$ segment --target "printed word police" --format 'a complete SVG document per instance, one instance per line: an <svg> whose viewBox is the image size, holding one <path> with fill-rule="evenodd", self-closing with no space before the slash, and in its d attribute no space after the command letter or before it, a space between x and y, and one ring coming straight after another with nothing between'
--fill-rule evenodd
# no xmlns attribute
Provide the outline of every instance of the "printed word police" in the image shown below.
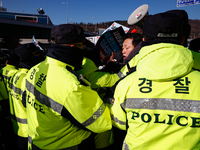
<svg viewBox="0 0 200 150"><path fill-rule="evenodd" d="M42 105L36 103L34 99L31 100L29 94L28 97L27 102L33 107L35 108L33 109L40 111L40 112L45 114L45 112L42 106Z"/></svg>
<svg viewBox="0 0 200 150"><path fill-rule="evenodd" d="M174 115L171 115L169 114L165 117L166 118L161 120L160 115L162 114L153 114L153 116L149 115L151 114L145 113L141 113L143 114L136 112L132 111L133 114L131 119L135 120L140 118L144 123L150 123L148 122L158 123L162 124L173 125L174 121L173 122L174 118L177 125L182 126L188 126L188 122L190 122L190 124L193 124L189 127L200 127L200 118L184 116L178 116L175 118Z"/></svg>

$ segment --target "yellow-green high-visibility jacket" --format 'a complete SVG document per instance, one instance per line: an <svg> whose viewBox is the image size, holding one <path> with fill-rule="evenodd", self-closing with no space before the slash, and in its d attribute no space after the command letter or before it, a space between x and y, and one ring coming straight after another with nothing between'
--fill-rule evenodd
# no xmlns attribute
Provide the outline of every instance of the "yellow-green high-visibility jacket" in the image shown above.
<svg viewBox="0 0 200 150"><path fill-rule="evenodd" d="M22 101L23 85L24 79L28 71L28 69L23 68L19 68L19 69L12 78L11 80L12 82L12 88L10 92L11 97L10 101L11 105L13 112L11 112L11 116L14 132L19 136L24 138L28 138L28 128L27 119L26 108L23 106Z"/></svg>
<svg viewBox="0 0 200 150"><path fill-rule="evenodd" d="M2 76L3 74L5 85L6 83L6 85L8 92L10 88L9 87L9 82L11 78L18 70L15 66L8 64L3 68Z"/></svg>
<svg viewBox="0 0 200 150"><path fill-rule="evenodd" d="M0 149L1 149L3 145L4 144L8 142L9 143L7 136L8 137L7 135L12 136L11 134L12 132L12 128L10 118L9 103L7 90L5 85L3 77L1 73L2 73L2 69L0 67L0 144L1 142Z"/></svg>
<svg viewBox="0 0 200 150"><path fill-rule="evenodd" d="M8 95L4 81L3 77L1 73L2 73L2 69L0 67L0 101L3 100L8 100Z"/></svg>
<svg viewBox="0 0 200 150"><path fill-rule="evenodd" d="M4 81L3 77L1 73L1 72L2 71L0 67L0 116L4 116L8 114L3 114L3 109L7 109L8 108L3 108L4 106L3 107L4 103L7 103L8 101L8 95Z"/></svg>
<svg viewBox="0 0 200 150"><path fill-rule="evenodd" d="M94 63L93 61L88 58L84 57L83 61L82 62L82 69L81 69L77 71L76 72L83 75L86 79L90 82L91 86L92 89L98 92L99 95L102 99L105 96L106 92L106 88L110 88L111 87L120 79L117 74L111 74L107 72L103 72L98 70L98 69Z"/></svg>
<svg viewBox="0 0 200 150"><path fill-rule="evenodd" d="M200 70L200 53L196 52L191 50L194 60L194 64L193 68L199 70Z"/></svg>
<svg viewBox="0 0 200 150"><path fill-rule="evenodd" d="M200 87L200 72L192 70L193 64L193 59L191 51L180 45L165 43L160 43L142 47L139 53L137 64L137 71L124 78L117 86L114 96L114 102L111 109L112 119L113 125L123 130L127 130L127 134L125 140L125 147L127 147L131 150L191 150L196 150L200 148L200 93L199 95Z"/></svg>
<svg viewBox="0 0 200 150"><path fill-rule="evenodd" d="M88 58L84 57L82 64L82 69L77 71L77 73L81 74L86 77L91 84L91 88L93 89L103 87L112 87L119 78L117 75L118 74L111 74L107 72L103 72L99 71L97 67L96 66L93 61Z"/></svg>
<svg viewBox="0 0 200 150"><path fill-rule="evenodd" d="M128 66L129 64L130 69L131 68L136 66L136 62L138 55L138 54L130 60L127 65L126 65L117 73L120 79L121 78L125 76L126 76L129 71L129 70ZM196 52L191 50L194 60L194 63L193 68L199 70L200 70L200 53Z"/></svg>
<svg viewBox="0 0 200 150"><path fill-rule="evenodd" d="M12 77L18 70L15 66L8 64L3 68L2 76L3 75L4 80L8 93L9 98L10 110L11 114L14 114L13 105L12 100L13 102L12 98L11 93L10 93L12 89Z"/></svg>
<svg viewBox="0 0 200 150"><path fill-rule="evenodd" d="M73 67L63 62L57 60L50 57L46 57L46 60L38 64L30 69L25 79L26 83L26 90L25 88L26 96L27 119L28 125L28 138L29 142L32 146L41 149L50 149L54 150L68 148L76 148L82 141L86 139L91 135L91 131L96 133L100 133L111 129L112 125L110 116L110 112L98 95L96 91L91 90L90 86L85 86L80 83L75 75L65 68L73 68Z"/></svg>
<svg viewBox="0 0 200 150"><path fill-rule="evenodd" d="M106 90L101 89L101 87L103 88L108 87L112 87L119 78L117 75L118 74L111 74L107 72L103 72L99 71L93 61L88 58L84 57L83 61L82 62L82 69L77 71L76 72L83 75L90 83L92 89L96 90L101 98L105 95ZM97 149L103 148L108 146L112 144L113 143L113 139L112 130L111 130L101 133L95 134L95 145ZM106 102L105 104L109 107L109 106Z"/></svg>
<svg viewBox="0 0 200 150"><path fill-rule="evenodd" d="M129 71L128 64L130 68L135 67L136 66L136 62L138 54L132 58L127 64L122 67L124 68L121 68L121 69L117 74L119 78L121 78L125 77L130 70Z"/></svg>

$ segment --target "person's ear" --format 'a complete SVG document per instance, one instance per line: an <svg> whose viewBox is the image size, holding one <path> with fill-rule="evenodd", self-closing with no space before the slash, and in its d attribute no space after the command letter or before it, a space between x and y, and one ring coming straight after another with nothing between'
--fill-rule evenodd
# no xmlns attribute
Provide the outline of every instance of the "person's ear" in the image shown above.
<svg viewBox="0 0 200 150"><path fill-rule="evenodd" d="M74 44L70 44L70 47L75 47L75 45Z"/></svg>
<svg viewBox="0 0 200 150"><path fill-rule="evenodd" d="M180 41L182 45L185 41L185 37L186 36L182 35Z"/></svg>
<svg viewBox="0 0 200 150"><path fill-rule="evenodd" d="M76 45L72 44L59 44L65 46L74 47Z"/></svg>

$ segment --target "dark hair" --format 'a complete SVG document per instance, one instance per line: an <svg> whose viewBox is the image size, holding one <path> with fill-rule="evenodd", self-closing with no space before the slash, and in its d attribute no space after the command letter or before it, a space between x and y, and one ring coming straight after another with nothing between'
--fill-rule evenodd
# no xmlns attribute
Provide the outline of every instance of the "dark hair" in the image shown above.
<svg viewBox="0 0 200 150"><path fill-rule="evenodd" d="M128 38L133 39L132 44L132 45L137 46L142 40L142 35L138 33L127 33L125 37L126 40Z"/></svg>
<svg viewBox="0 0 200 150"><path fill-rule="evenodd" d="M200 52L200 38L196 38L190 41L189 49L195 51L196 52Z"/></svg>

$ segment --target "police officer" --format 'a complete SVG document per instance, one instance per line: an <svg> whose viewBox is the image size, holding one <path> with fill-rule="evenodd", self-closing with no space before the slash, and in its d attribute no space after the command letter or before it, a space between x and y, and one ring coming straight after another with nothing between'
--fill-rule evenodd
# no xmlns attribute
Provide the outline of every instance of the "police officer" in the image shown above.
<svg viewBox="0 0 200 150"><path fill-rule="evenodd" d="M11 97L10 92L12 88L11 83L10 84L12 76L18 71L18 70L17 66L19 62L19 58L15 53L14 51L10 51L9 54L8 60L5 62L8 62L3 64L7 65L3 67L2 70L2 74L3 78L6 88L9 100L10 101L6 101L6 102L8 106L9 107L4 108L4 110L7 110L9 114L10 115L6 115L6 121L8 122L6 126L6 128L2 128L5 133L6 131L6 135L8 135L9 140L11 143L6 144L8 148L8 149L12 149L12 148L16 149L16 140L15 133L14 133L12 125L10 112L13 110L9 108L10 107L9 103L10 104Z"/></svg>
<svg viewBox="0 0 200 150"><path fill-rule="evenodd" d="M16 147L21 150L27 150L28 146L27 147L28 141L28 128L26 110L24 106L22 104L22 98L24 79L29 69L40 62L44 60L44 56L42 51L32 43L26 43L28 44L23 44L17 47L15 50L16 55L18 56L20 60L18 66L18 71L11 77L10 81L11 89L9 93L10 93L10 107L12 111L11 112L11 117L16 138L17 143Z"/></svg>
<svg viewBox="0 0 200 150"><path fill-rule="evenodd" d="M12 149L12 147L11 145L13 144L11 138L13 132L11 123L10 119L9 104L7 89L6 88L2 74L2 66L3 68L7 59L6 55L2 52L0 50L0 149L3 150L8 150Z"/></svg>
<svg viewBox="0 0 200 150"><path fill-rule="evenodd" d="M8 61L5 67L3 67L2 71L3 69L2 73L4 80L5 83L8 91L8 93L10 89L9 84L11 78L18 70L17 66L18 66L19 61L19 57L15 54L15 51L10 51L10 52L9 56Z"/></svg>
<svg viewBox="0 0 200 150"><path fill-rule="evenodd" d="M79 26L70 24L63 24L54 27L51 31L51 38L52 44L48 50L46 60L31 68L26 77L26 98L27 116L29 135L28 134L29 148L34 149L84 149L95 149L93 132L100 133L111 129L112 125L111 123L110 112L96 92L92 90L88 84L82 80L82 76L78 75L75 71L81 69L84 52L84 47L83 42L85 38L83 29Z"/></svg>
<svg viewBox="0 0 200 150"><path fill-rule="evenodd" d="M123 148L134 149L160 149L164 150L175 149L197 149L200 147L199 132L199 126L200 110L198 106L200 105L200 95L198 94L200 89L200 73L192 69L193 65L193 57L191 51L183 46L184 40L183 22L180 16L172 13L160 13L148 17L145 21L143 31L144 37L141 50L138 55L137 62L137 71L129 75L121 81L119 83L116 88L114 96L114 102L111 110L113 125L123 130L127 130L127 132Z"/></svg>
<svg viewBox="0 0 200 150"><path fill-rule="evenodd" d="M117 75L118 74L113 74L113 75L107 72L104 72L100 71L92 60L84 56L82 64L82 69L75 71L79 74L82 74L90 83L93 90L97 91L98 94L102 99L105 94L106 90L106 88L113 86L115 83L119 78ZM109 130L102 133L95 133L95 145L96 149L103 150L110 150L114 148L114 143L113 134L112 130ZM110 104L106 103L105 104L110 108Z"/></svg>

